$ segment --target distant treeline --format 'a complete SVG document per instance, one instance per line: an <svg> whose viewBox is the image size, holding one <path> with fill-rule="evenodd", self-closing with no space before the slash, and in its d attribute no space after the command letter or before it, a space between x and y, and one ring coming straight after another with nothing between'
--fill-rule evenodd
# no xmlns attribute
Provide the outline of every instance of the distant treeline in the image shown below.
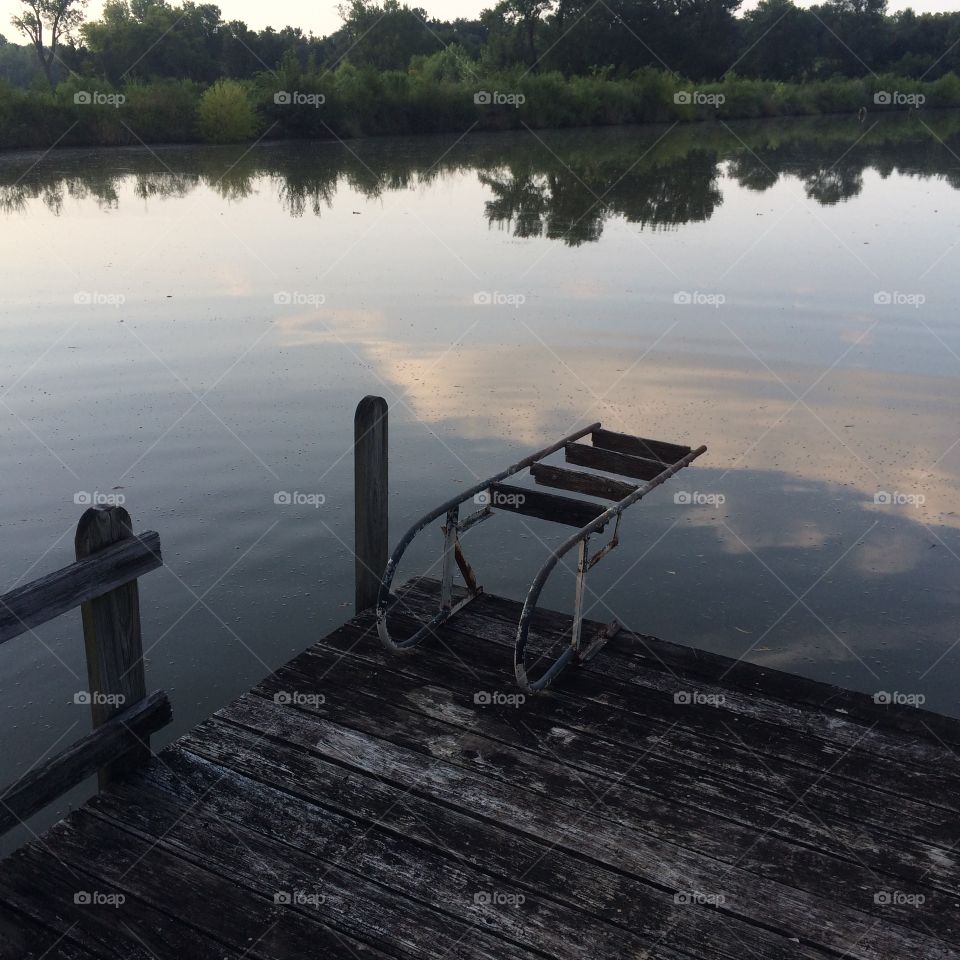
<svg viewBox="0 0 960 960"><path fill-rule="evenodd" d="M162 0L107 0L101 20L81 24L50 53L0 39L0 147L41 146L292 137L323 137L493 129L809 114L960 105L960 13L887 15L883 0L836 0L803 9L786 0L764 0L742 16L735 16L741 0L505 0L474 20L439 21L395 1L353 0L343 10L344 26L326 38L305 35L298 27L253 31L240 21L224 22L218 6L188 2L173 7ZM78 0L54 0L79 19L83 17Z"/></svg>

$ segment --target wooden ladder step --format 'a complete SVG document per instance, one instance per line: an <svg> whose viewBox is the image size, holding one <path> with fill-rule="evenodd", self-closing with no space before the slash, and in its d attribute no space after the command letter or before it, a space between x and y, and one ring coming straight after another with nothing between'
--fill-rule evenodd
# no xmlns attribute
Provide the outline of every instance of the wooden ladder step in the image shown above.
<svg viewBox="0 0 960 960"><path fill-rule="evenodd" d="M643 480L651 480L670 466L662 461L642 458L578 443L567 443L565 449L567 462Z"/></svg>
<svg viewBox="0 0 960 960"><path fill-rule="evenodd" d="M606 508L602 505L576 499L500 483L491 486L491 499L490 506L495 509L507 511L580 528L586 525L605 512Z"/></svg>
<svg viewBox="0 0 960 960"><path fill-rule="evenodd" d="M602 429L591 432L592 442L595 447L652 460L658 460L668 464L673 464L691 452L691 447L614 432Z"/></svg>
<svg viewBox="0 0 960 960"><path fill-rule="evenodd" d="M530 468L530 472L538 484L585 494L619 502L638 488L634 485L599 475L569 470L559 467L542 463L534 463Z"/></svg>

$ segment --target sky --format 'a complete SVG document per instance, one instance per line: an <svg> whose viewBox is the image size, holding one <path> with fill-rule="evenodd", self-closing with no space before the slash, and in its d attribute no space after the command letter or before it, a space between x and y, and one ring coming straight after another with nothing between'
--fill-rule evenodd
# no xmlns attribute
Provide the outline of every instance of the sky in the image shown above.
<svg viewBox="0 0 960 960"><path fill-rule="evenodd" d="M341 22L338 12L339 0L275 0L267 4L261 0L221 0L219 4L224 20L243 19L253 30L273 25L277 29L287 25L299 26L306 32L324 35L336 30ZM425 8L431 16L443 19L454 19L458 17L476 17L482 9L494 6L497 0L408 0L408 5ZM890 0L891 11L910 6L917 12L935 12L958 9L960 0L918 0L912 3ZM0 0L0 32L10 40L18 42L10 18L23 7L19 0ZM98 19L102 7L102 0L90 0L87 10L89 19ZM745 0L744 9L755 5L755 0ZM801 6L811 5L812 0L798 0ZM178 5L181 0L171 0L172 5Z"/></svg>

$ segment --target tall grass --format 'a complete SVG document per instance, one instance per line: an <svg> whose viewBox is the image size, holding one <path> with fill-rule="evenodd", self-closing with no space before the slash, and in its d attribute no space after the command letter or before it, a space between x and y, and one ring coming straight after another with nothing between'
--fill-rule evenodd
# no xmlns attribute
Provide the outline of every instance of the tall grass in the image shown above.
<svg viewBox="0 0 960 960"><path fill-rule="evenodd" d="M334 71L304 71L293 60L247 84L221 80L206 89L190 81L169 80L131 84L120 90L91 78L70 78L54 92L41 89L21 90L0 82L0 148L197 141L221 142L251 139L262 129L271 138L344 138L381 135L582 126L855 113L863 107L871 114L905 108L922 96L922 109L960 106L960 79L952 73L930 83L886 75L861 79L839 78L792 84L742 78L732 74L715 83L697 85L664 71L645 69L627 77L612 77L602 70L587 76L565 77L558 73L526 73L519 68L490 74L456 49L414 59L407 71L378 72L344 62Z"/></svg>

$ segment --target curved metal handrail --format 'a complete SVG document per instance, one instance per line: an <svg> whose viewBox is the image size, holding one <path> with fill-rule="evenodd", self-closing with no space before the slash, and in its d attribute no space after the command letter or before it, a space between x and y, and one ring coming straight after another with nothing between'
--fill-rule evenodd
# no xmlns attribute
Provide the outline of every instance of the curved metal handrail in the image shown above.
<svg viewBox="0 0 960 960"><path fill-rule="evenodd" d="M415 537L429 524L443 515L447 515L447 533L452 525L455 532L473 519L469 518L461 525L459 521L459 505L504 479L517 473L574 441L601 428L601 424L596 422L563 438L547 447L529 455L506 469L475 485L431 511L415 523L401 539L389 559L380 586L376 608L377 627L379 636L385 647L392 652L407 650L421 642L433 629L445 622L474 595L457 604L441 602L441 609L434 618L405 640L396 640L391 637L387 621L389 602L392 596L390 589L402 556Z"/></svg>
<svg viewBox="0 0 960 960"><path fill-rule="evenodd" d="M644 485L608 509L574 534L552 553L536 576L527 595L519 622L515 650L515 674L519 686L527 692L534 693L544 690L569 663L579 657L580 631L574 628L571 644L537 680L530 680L527 675L525 663L525 652L531 619L544 586L559 560L575 546L586 542L591 534L599 531L613 518L619 518L623 511L706 452L707 447L702 445L671 465ZM581 569L585 562L581 557Z"/></svg>

